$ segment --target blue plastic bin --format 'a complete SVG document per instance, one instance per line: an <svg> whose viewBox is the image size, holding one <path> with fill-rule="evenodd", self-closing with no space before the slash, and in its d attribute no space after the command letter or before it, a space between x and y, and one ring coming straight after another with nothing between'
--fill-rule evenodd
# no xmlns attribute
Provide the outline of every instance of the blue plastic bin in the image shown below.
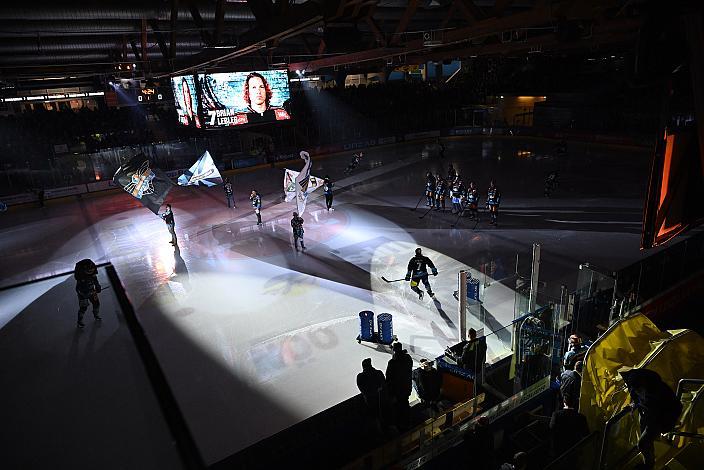
<svg viewBox="0 0 704 470"><path fill-rule="evenodd" d="M383 313L377 316L377 326L379 337L379 342L385 344L391 344L393 340L393 334L392 315L388 313Z"/></svg>
<svg viewBox="0 0 704 470"><path fill-rule="evenodd" d="M366 341L370 341L373 339L374 331L374 313L371 311L362 311L359 313L360 321L360 338Z"/></svg>

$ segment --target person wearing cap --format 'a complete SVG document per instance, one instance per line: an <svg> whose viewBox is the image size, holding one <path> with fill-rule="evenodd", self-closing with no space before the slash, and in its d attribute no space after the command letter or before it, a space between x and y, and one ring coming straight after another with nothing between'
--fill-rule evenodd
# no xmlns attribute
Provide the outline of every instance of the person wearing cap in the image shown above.
<svg viewBox="0 0 704 470"><path fill-rule="evenodd" d="M408 352L404 350L400 342L395 342L392 347L393 349L393 356L388 362L386 372L386 383L393 402L396 416L396 423L401 427L405 427L408 421L409 399L412 389L412 383L413 361Z"/></svg>
<svg viewBox="0 0 704 470"><path fill-rule="evenodd" d="M362 372L357 375L357 386L361 393L369 413L372 418L379 419L386 413L385 409L388 405L386 384L383 372L373 367L371 358L367 358L362 361Z"/></svg>
<svg viewBox="0 0 704 470"><path fill-rule="evenodd" d="M433 363L424 358L420 360L420 367L413 371L413 381L415 388L422 403L427 406L435 407L440 400L442 384L442 375L438 370L433 367Z"/></svg>
<svg viewBox="0 0 704 470"><path fill-rule="evenodd" d="M654 440L662 434L673 430L679 419L682 409L681 403L672 389L665 383L657 372L647 369L633 369L629 367L623 367L618 370L629 392L632 403L628 406L639 411L641 432L638 443L638 448L644 458L644 462L641 468L650 469L654 468L655 460Z"/></svg>
<svg viewBox="0 0 704 470"><path fill-rule="evenodd" d="M428 267L432 270L432 275L437 276L438 272L432 261L427 257L423 255L421 248L416 248L414 257L409 261L405 280L410 282L411 289L420 297L418 298L422 300L424 293L418 287L421 281L423 283L430 298L435 296L428 280Z"/></svg>

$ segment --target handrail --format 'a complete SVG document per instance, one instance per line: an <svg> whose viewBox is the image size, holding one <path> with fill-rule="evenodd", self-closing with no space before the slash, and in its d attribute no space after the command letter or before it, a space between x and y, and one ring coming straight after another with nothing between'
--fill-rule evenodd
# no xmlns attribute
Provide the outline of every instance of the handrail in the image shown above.
<svg viewBox="0 0 704 470"><path fill-rule="evenodd" d="M14 284L0 287L0 291L4 291L21 287L31 284L40 282L56 278L73 274L75 270L71 270L65 272L53 274L48 276L31 279ZM109 262L103 262L105 263L96 264L96 268L104 268L112 264Z"/></svg>
<svg viewBox="0 0 704 470"><path fill-rule="evenodd" d="M601 470L603 468L603 463L606 452L608 441L608 437L610 428L626 416L630 414L633 409L627 406L620 411L606 422L603 433L602 442L599 458L598 464L597 468Z"/></svg>
<svg viewBox="0 0 704 470"><path fill-rule="evenodd" d="M114 267L111 263L107 263L105 270L124 319L151 384L162 412L176 444L175 446L181 457L185 469L192 470L202 470L206 468L205 464L176 399L143 328L136 316L136 312L130 302Z"/></svg>
<svg viewBox="0 0 704 470"><path fill-rule="evenodd" d="M681 398L681 396L683 392L684 385L687 384L704 384L704 379L684 378L679 380L677 387L676 395L679 401Z"/></svg>
<svg viewBox="0 0 704 470"><path fill-rule="evenodd" d="M598 431L594 431L589 434L581 439L576 443L554 459L546 465L545 470L549 470L554 467L555 468L563 468L562 466L563 460L571 456L574 451L581 447L587 442L595 439L601 433Z"/></svg>

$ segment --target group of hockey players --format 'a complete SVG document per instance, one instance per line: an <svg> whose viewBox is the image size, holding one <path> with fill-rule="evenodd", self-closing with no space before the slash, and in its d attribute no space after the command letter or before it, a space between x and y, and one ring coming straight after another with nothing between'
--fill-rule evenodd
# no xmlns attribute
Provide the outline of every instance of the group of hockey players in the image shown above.
<svg viewBox="0 0 704 470"><path fill-rule="evenodd" d="M479 222L479 214L478 210L480 198L480 194L474 182L470 181L467 187L450 163L446 179L440 174L433 175L430 171L427 172L425 189L426 205L433 210L446 211L446 200L449 199L452 205L452 213L461 216L466 216ZM501 195L496 185L492 179L487 191L486 208L489 214L490 225L497 225Z"/></svg>

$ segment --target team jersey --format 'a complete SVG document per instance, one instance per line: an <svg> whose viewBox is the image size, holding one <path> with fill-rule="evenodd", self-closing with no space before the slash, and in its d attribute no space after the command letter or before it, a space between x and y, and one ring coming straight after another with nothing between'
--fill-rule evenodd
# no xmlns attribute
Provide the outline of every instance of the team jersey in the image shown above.
<svg viewBox="0 0 704 470"><path fill-rule="evenodd" d="M409 261L408 266L408 272L414 277L419 277L426 276L428 267L432 270L436 269L434 265L431 260L427 257L422 255L416 255Z"/></svg>

